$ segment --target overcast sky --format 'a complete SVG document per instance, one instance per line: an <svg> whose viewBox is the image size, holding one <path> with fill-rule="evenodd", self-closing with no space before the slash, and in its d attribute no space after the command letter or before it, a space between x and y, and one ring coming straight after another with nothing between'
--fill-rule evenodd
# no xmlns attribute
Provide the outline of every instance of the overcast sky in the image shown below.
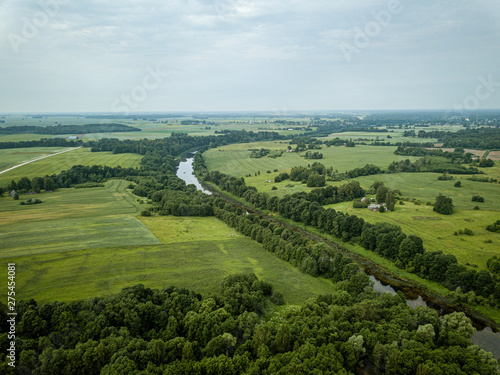
<svg viewBox="0 0 500 375"><path fill-rule="evenodd" d="M252 110L290 112L302 110L409 109L500 108L500 2L496 0L256 0L0 0L0 112L66 112L225 111Z"/></svg>

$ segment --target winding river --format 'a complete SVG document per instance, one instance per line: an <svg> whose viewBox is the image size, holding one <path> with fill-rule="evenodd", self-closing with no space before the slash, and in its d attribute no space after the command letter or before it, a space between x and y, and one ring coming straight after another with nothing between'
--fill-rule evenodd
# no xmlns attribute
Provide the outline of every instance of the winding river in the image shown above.
<svg viewBox="0 0 500 375"><path fill-rule="evenodd" d="M477 329L472 338L472 342L484 350L492 352L495 357L500 360L500 332L495 333L490 327L482 327L476 326ZM186 184L191 184L195 185L197 189L207 194L211 194L212 193L203 188L194 173L193 167L194 157L190 157L180 163L177 172L177 176L186 182ZM413 308L420 306L424 306L436 309L440 314L444 314L443 309L439 306L429 306L425 300L420 295L415 299L411 299L406 295L406 303ZM370 278L373 281L375 290L381 292L386 292L392 294L396 294L396 290L391 285L385 284L378 280L375 276L371 275Z"/></svg>

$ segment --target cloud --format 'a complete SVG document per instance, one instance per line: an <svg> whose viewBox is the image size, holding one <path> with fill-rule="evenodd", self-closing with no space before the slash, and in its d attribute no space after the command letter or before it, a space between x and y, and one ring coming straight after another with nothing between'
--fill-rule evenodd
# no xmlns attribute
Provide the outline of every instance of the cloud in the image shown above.
<svg viewBox="0 0 500 375"><path fill-rule="evenodd" d="M23 25L44 9L42 5L52 0L31 1L27 0L0 1L0 84L4 88L0 94L0 111L108 110L110 102L123 92L128 92L140 82L149 66L157 64L168 67L172 75L141 104L140 110L229 109L267 109L285 106L290 109L329 109L376 107L394 108L443 107L456 95L466 95L469 87L473 88L480 74L500 77L498 41L500 37L500 5L486 0L473 2L461 0L419 1L400 0L402 10L393 16L348 63L339 47L343 42L353 45L357 30L364 30L374 19L374 14L388 9L389 0L355 1L308 0L123 0L118 3L98 0L65 0L44 25L15 52L7 35L23 35ZM490 107L498 97L482 104Z"/></svg>

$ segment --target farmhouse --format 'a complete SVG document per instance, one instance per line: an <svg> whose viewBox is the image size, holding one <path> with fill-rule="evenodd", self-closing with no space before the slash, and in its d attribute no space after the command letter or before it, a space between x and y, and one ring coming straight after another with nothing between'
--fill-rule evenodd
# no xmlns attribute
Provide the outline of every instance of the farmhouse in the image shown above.
<svg viewBox="0 0 500 375"><path fill-rule="evenodd" d="M14 197L16 193L16 190L12 190L9 194L9 197Z"/></svg>
<svg viewBox="0 0 500 375"><path fill-rule="evenodd" d="M382 204L370 204L368 207L369 210L372 211L377 211L377 212L379 211L381 206L383 206L385 209L386 204L384 203L380 203Z"/></svg>

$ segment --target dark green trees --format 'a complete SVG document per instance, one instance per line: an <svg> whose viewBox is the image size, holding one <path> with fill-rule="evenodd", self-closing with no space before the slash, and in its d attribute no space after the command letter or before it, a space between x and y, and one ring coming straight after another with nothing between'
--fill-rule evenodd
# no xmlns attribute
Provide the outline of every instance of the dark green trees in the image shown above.
<svg viewBox="0 0 500 375"><path fill-rule="evenodd" d="M453 213L453 206L452 199L448 197L447 197L440 194L436 197L436 201L435 201L433 210L441 214L449 215Z"/></svg>

